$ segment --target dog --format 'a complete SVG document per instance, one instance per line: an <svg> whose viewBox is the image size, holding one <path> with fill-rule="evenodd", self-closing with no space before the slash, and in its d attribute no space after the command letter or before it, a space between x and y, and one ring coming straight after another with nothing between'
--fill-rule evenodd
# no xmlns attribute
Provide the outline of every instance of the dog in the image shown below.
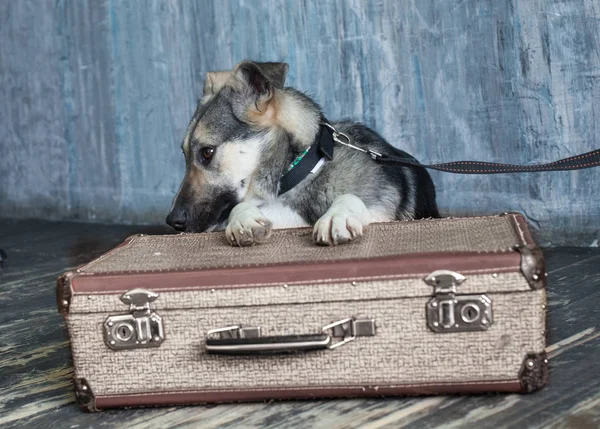
<svg viewBox="0 0 600 429"><path fill-rule="evenodd" d="M242 61L232 70L207 73L202 97L188 127L182 145L186 163L185 176L175 197L166 220L167 224L181 232L197 232L224 231L230 245L249 246L268 241L272 228L313 226L313 240L320 245L336 245L349 242L363 235L367 226L373 222L439 217L432 178L424 168L391 166L379 164L356 148L414 159L406 153L393 147L374 131L359 123L348 121L328 123L318 104L300 91L284 86L288 68L287 63ZM282 176L297 162L328 132L335 137L333 151L321 150L322 158L306 176L284 193L280 193ZM350 143L354 148L342 143Z"/></svg>

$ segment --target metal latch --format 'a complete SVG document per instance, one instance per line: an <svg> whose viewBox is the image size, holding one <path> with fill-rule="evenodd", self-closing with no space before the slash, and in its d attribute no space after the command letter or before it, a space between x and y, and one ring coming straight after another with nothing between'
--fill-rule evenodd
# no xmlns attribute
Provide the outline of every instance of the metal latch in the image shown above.
<svg viewBox="0 0 600 429"><path fill-rule="evenodd" d="M427 303L427 325L433 332L462 332L487 330L493 321L492 312L492 302L485 294L477 295L456 295L456 287L465 281L465 277L458 273L447 270L438 270L428 275L424 280L428 284L434 287L435 296Z"/></svg>
<svg viewBox="0 0 600 429"><path fill-rule="evenodd" d="M104 341L108 347L115 350L144 348L160 346L164 339L164 331L161 317L150 309L150 303L154 301L158 298L158 294L149 290L143 289L134 289L123 294L120 299L124 304L129 305L130 314L126 314L114 316L109 316L104 323Z"/></svg>
<svg viewBox="0 0 600 429"><path fill-rule="evenodd" d="M330 336L334 339L340 339L337 341L333 341L329 346L330 349L335 348L354 340L356 337L365 336L375 336L376 330L375 320L370 318L366 319L360 319L348 318L333 323L323 327L322 332L325 333L331 332Z"/></svg>

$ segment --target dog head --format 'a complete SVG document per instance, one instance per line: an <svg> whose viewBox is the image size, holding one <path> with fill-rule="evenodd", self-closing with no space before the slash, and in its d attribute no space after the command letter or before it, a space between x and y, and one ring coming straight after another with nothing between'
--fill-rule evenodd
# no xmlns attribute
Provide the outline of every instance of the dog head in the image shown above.
<svg viewBox="0 0 600 429"><path fill-rule="evenodd" d="M268 140L264 138L277 113L276 92L283 88L288 68L286 63L260 63L244 61L230 71L211 72L207 74L203 95L188 127L182 146L186 161L186 172L166 220L168 224L177 230L189 232L201 232L214 230L226 221L232 208L245 198L265 150Z"/></svg>

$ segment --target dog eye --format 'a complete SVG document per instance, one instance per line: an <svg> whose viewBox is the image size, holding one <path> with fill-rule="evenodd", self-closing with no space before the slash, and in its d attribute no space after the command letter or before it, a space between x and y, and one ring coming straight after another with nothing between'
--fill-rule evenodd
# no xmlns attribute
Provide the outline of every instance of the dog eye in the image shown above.
<svg viewBox="0 0 600 429"><path fill-rule="evenodd" d="M203 147L199 152L199 162L202 164L207 164L211 160L214 155L215 151L215 148L211 147Z"/></svg>
<svg viewBox="0 0 600 429"><path fill-rule="evenodd" d="M214 155L215 149L211 147L207 147L202 149L202 154L204 158L209 159Z"/></svg>

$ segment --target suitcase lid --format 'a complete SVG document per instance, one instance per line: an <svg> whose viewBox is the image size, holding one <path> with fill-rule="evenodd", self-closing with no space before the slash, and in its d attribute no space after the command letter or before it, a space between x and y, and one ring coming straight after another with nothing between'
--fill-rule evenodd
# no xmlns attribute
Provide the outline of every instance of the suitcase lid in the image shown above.
<svg viewBox="0 0 600 429"><path fill-rule="evenodd" d="M434 219L371 224L364 236L355 242L333 247L316 246L312 240L312 228L274 230L269 243L246 248L232 247L226 241L223 232L216 233L132 236L119 246L87 264L60 277L57 286L58 308L66 315L73 295L120 295L132 289L142 288L157 292L234 289L300 285L331 284L386 281L402 278L423 279L438 270L450 270L465 276L487 274L496 278L499 273L519 273L527 279L530 288L537 289L545 286L545 273L541 251L536 248L524 218L519 214L506 214L498 216ZM528 290L527 284L518 286L506 282L492 281L461 287L461 291L479 293ZM423 288L395 288L397 297L433 296L434 289L423 282ZM164 308L175 306L162 301ZM123 304L116 299L115 308Z"/></svg>

